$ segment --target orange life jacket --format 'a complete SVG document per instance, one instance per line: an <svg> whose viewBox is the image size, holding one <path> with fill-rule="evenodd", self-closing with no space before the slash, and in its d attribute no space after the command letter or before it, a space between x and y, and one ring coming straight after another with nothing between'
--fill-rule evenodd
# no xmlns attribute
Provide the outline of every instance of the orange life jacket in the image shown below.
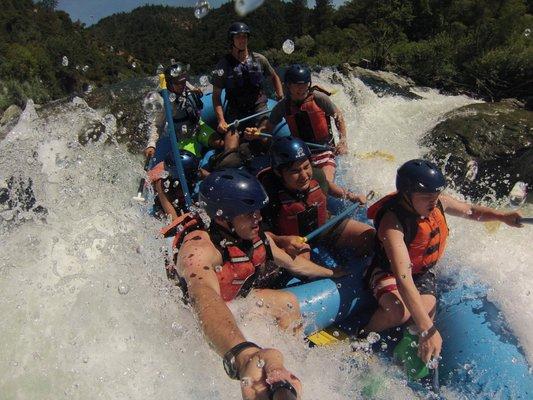
<svg viewBox="0 0 533 400"><path fill-rule="evenodd" d="M319 107L314 99L314 94L310 94L300 106L296 105L293 101L288 98L286 102L285 119L292 135L308 142L324 144L329 143L332 139L330 120L323 110Z"/></svg>
<svg viewBox="0 0 533 400"><path fill-rule="evenodd" d="M240 295L244 297L252 287L267 287L271 281L280 275L281 270L271 262L273 257L268 241L264 233L260 231L259 236L252 242L243 241L230 234L214 223L213 223L208 231L212 242L222 255L223 265L214 269L219 283L221 297L225 301L230 301ZM168 227L164 229L164 235L174 234L173 249L179 249L184 238L191 231L201 229L201 225L197 217L189 213L177 219Z"/></svg>
<svg viewBox="0 0 533 400"><path fill-rule="evenodd" d="M382 218L388 210L393 212L398 219L402 226L404 234L404 241L407 247L412 265L412 274L416 274L421 273L435 265L442 256L445 250L449 229L446 220L441 202L439 201L427 218L423 218L399 204L400 199L398 193L392 193L379 200L368 209L367 216L374 220L374 224L377 232ZM374 261L384 270L390 270L390 262L381 243L376 235L377 246Z"/></svg>
<svg viewBox="0 0 533 400"><path fill-rule="evenodd" d="M304 236L321 226L326 222L328 217L327 206L327 196L322 190L319 184L315 179L311 179L309 188L307 192L298 195L291 193L285 189L278 190L278 198L280 202L279 214L276 217L276 230L279 235L291 235Z"/></svg>

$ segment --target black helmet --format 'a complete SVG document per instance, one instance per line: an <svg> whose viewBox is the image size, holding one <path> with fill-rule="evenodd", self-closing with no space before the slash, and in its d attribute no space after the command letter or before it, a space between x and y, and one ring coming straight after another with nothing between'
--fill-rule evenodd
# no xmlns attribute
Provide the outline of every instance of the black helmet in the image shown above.
<svg viewBox="0 0 533 400"><path fill-rule="evenodd" d="M271 166L273 169L277 169L287 164L291 164L294 162L305 159L309 159L311 157L311 153L306 143L300 139L292 136L275 138L270 148L270 156Z"/></svg>
<svg viewBox="0 0 533 400"><path fill-rule="evenodd" d="M293 84L300 83L311 83L311 73L310 69L306 67L299 64L293 64L286 70L284 80L286 84L289 83Z"/></svg>
<svg viewBox="0 0 533 400"><path fill-rule="evenodd" d="M245 33L249 36L251 32L249 28L245 23L241 22L233 22L228 29L228 40L232 41L234 35L241 33Z"/></svg>
<svg viewBox="0 0 533 400"><path fill-rule="evenodd" d="M182 149L181 148L180 153L181 163L183 167L184 173L186 179L189 183L193 183L197 181L198 177L198 169L200 161L192 152ZM177 168L175 164L173 155L170 152L165 159L165 168L169 173L172 178L178 179L178 172Z"/></svg>
<svg viewBox="0 0 533 400"><path fill-rule="evenodd" d="M268 197L263 187L256 177L245 171L237 169L223 169L212 173L201 183L199 193L199 202L211 218L220 217L230 220L239 215L251 213L264 207L268 202Z"/></svg>
<svg viewBox="0 0 533 400"><path fill-rule="evenodd" d="M167 87L173 82L181 82L186 81L188 77L188 73L190 66L189 64L185 64L178 62L174 63L165 69L165 76Z"/></svg>
<svg viewBox="0 0 533 400"><path fill-rule="evenodd" d="M397 171L396 184L397 192L410 193L436 193L441 191L445 188L446 184L444 176L438 167L434 164L428 161L420 159L416 159L405 162Z"/></svg>

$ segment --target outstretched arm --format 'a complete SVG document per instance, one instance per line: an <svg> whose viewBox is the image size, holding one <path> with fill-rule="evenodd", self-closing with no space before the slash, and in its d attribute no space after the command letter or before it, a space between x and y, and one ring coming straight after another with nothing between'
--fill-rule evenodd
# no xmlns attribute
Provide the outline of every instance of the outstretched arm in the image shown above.
<svg viewBox="0 0 533 400"><path fill-rule="evenodd" d="M524 226L520 222L521 214L516 211L512 211L506 212L479 205L474 205L460 201L450 196L443 194L441 194L439 198L446 213L456 216L477 221L498 221L506 223L508 225L515 227L520 227Z"/></svg>
<svg viewBox="0 0 533 400"><path fill-rule="evenodd" d="M312 278L327 277L332 278L341 276L346 274L345 270L340 268L330 269L321 266L303 257L299 257L293 258L283 250L278 247L270 233L266 231L266 234L269 238L274 260L277 264L294 274L300 276L304 276Z"/></svg>

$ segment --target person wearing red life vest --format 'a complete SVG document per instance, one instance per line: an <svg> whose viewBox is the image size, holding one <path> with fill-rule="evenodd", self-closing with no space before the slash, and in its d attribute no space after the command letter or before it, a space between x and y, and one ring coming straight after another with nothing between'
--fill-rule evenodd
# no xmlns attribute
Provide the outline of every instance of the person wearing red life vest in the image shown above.
<svg viewBox="0 0 533 400"><path fill-rule="evenodd" d="M260 172L259 178L265 187L271 200L269 204L263 211L263 217L268 225L276 235L303 237L325 224L329 217L327 206L327 195L340 198L346 198L353 202L366 203L366 196L352 193L327 180L322 170L312 167L311 160L312 155L307 145L301 139L291 136L274 139L270 151L271 169ZM312 243L333 244L333 248L349 248L354 249L356 255L369 255L373 247L374 239L374 229L368 225L350 218L346 218L318 236ZM277 244L282 246L294 256L295 247L288 243L286 248L278 239Z"/></svg>
<svg viewBox="0 0 533 400"><path fill-rule="evenodd" d="M289 95L280 101L273 109L268 119L260 129L270 132L285 118L292 136L299 138L306 142L332 146L331 150L314 150L311 159L313 167L322 169L328 181L333 183L336 166L335 154L342 155L347 154L348 148L346 138L346 125L342 113L338 108L323 91L317 90L311 86L311 71L305 66L296 64L290 66L286 71L284 81ZM333 119L339 132L339 143L334 146L330 120ZM249 136L253 136L258 130L250 127L244 132Z"/></svg>
<svg viewBox="0 0 533 400"><path fill-rule="evenodd" d="M433 323L436 305L436 281L433 268L443 255L449 234L445 213L477 221L500 221L514 227L521 227L520 215L517 211L503 212L482 206L465 203L443 193L446 183L444 176L435 164L416 158L405 163L397 171L396 184L397 192L387 195L368 209L368 217L373 219L377 231L376 240L376 252L368 276L370 287L380 306L359 336L363 337L370 332L379 332L412 321L413 328L419 335L419 356L426 363L432 359L438 359L442 345L442 338Z"/></svg>
<svg viewBox="0 0 533 400"><path fill-rule="evenodd" d="M179 248L176 263L177 274L185 281L187 293L205 335L217 353L223 356L224 366L229 376L234 379L250 377L250 384L241 386L243 398L260 400L268 398L268 387L278 382L285 382L291 385L296 392L301 393L301 382L284 368L282 353L275 349L265 349L246 341L226 303L236 298L249 296L262 301L265 310L273 315L281 328L295 327L301 317L297 298L288 291L278 290L283 269L295 275L313 278L342 276L347 272L331 270L304 259L294 259L278 247L268 232L264 233L260 227L261 217L260 211L268 202L267 195L257 178L242 170L234 169L224 169L210 174L200 185L199 202L211 220L208 230L200 229L189 216L180 221L174 245ZM264 366L258 368L258 360L264 360Z"/></svg>

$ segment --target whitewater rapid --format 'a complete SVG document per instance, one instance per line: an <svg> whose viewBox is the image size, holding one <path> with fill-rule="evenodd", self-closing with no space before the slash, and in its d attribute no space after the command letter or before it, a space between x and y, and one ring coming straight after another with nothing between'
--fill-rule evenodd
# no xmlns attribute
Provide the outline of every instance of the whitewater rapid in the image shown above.
<svg viewBox="0 0 533 400"><path fill-rule="evenodd" d="M143 172L140 156L133 155L115 141L116 121L114 116L89 108L83 100L77 99L37 109L30 101L18 123L0 144L0 185L6 186L12 176L27 187L29 178L36 201L31 210L18 203L10 210L0 209L0 311L3 321L0 327L0 394L1 399L239 399L239 383L227 379L219 357L206 344L190 311L180 300L180 292L166 279L161 254L164 243L157 233L161 225L147 214L147 209L132 200ZM357 79L343 78L342 85L329 83L332 72L325 71L318 78L323 84L340 89L333 99L343 111L348 124L350 155L340 162L339 172L350 187L362 193L372 189L383 195L393 189L395 169L404 161L425 154L417 141L448 112L474 100L462 96L443 96L432 90L419 90L422 100L414 101L395 96L378 96ZM501 309L529 355L533 354L533 339L529 333L533 325L533 315L529 308L533 273L528 227L518 231L502 226L489 236L484 225L451 218L452 238L440 272L487 283L491 288L490 297ZM361 398L361 390L372 376L390 376L375 398L409 399L414 396L395 368L376 361L358 368L347 346L309 349L301 339L279 332L271 320L252 316L255 305L244 300L234 304L237 319L249 339L265 346L276 346L284 352L287 366L303 380L305 399L326 398L334 400ZM106 127L103 135L83 147L78 141L97 122ZM391 157L387 159L373 153L378 150Z"/></svg>

